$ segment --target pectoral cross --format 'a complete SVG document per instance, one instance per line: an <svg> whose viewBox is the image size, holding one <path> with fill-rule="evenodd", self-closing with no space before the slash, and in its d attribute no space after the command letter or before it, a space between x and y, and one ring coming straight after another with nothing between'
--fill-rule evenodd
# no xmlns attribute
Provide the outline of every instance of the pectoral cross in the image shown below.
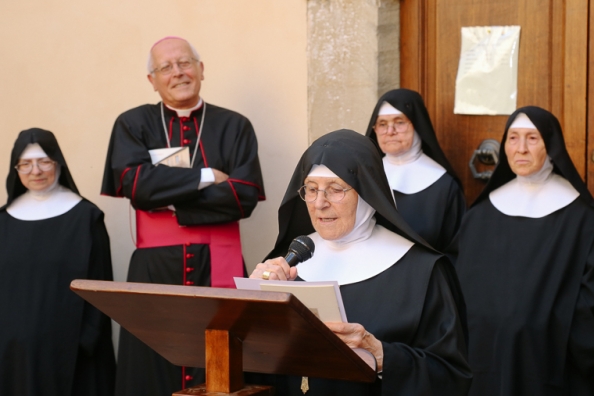
<svg viewBox="0 0 594 396"><path fill-rule="evenodd" d="M309 389L308 378L308 377L302 377L301 385L301 389L304 395Z"/></svg>

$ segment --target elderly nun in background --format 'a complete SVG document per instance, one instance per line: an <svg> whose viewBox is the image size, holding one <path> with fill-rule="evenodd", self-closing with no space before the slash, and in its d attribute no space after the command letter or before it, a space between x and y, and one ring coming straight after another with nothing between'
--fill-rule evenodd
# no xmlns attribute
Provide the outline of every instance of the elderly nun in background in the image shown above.
<svg viewBox="0 0 594 396"><path fill-rule="evenodd" d="M384 155L383 164L390 186L394 193L398 210L411 227L433 247L440 251L444 251L458 230L466 209L466 205L461 185L439 145L430 119L422 98L417 92L405 89L396 89L386 93L378 100L370 120L366 135L378 143L379 147Z"/></svg>
<svg viewBox="0 0 594 396"><path fill-rule="evenodd" d="M366 349L375 356L380 374L375 382L370 384L309 378L307 396L326 395L356 396L363 395L466 395L472 376L466 361L464 304L455 273L448 260L430 247L415 234L396 210L391 191L382 168L381 156L371 140L353 131L342 130L327 134L314 142L303 155L293 175L279 210L279 233L276 244L266 261L257 265L251 277L278 280L335 281L339 283L349 323L327 323L330 329L350 347ZM308 233L315 243L315 252L312 259L290 268L284 258L291 241L296 237ZM249 382L274 384L279 395L302 395L301 377L281 376L253 379Z"/></svg>
<svg viewBox="0 0 594 396"><path fill-rule="evenodd" d="M0 315L2 322L0 329L0 395L39 396L113 396L115 376L115 360L111 337L111 320L71 291L68 286L73 279L81 278L111 280L112 274L109 240L103 221L103 214L96 206L79 195L56 139L51 132L35 128L21 132L16 141L12 153L7 181L8 203L0 209Z"/></svg>
<svg viewBox="0 0 594 396"><path fill-rule="evenodd" d="M560 124L552 114L538 107L524 107L513 113L508 120L503 137L499 163L486 187L466 215L459 233L459 254L456 268L468 307L469 342L469 360L475 376L470 394L483 396L544 395L594 395L594 216L593 199L581 179L566 150Z"/></svg>

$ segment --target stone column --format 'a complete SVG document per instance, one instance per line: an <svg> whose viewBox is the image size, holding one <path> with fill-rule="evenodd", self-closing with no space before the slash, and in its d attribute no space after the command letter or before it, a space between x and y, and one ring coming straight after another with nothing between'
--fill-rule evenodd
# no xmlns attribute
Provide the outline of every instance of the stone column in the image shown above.
<svg viewBox="0 0 594 396"><path fill-rule="evenodd" d="M344 128L352 129L361 133L365 132L372 110L379 96L388 90L399 87L399 0L308 0L307 15L308 27L308 116L309 142L333 130Z"/></svg>

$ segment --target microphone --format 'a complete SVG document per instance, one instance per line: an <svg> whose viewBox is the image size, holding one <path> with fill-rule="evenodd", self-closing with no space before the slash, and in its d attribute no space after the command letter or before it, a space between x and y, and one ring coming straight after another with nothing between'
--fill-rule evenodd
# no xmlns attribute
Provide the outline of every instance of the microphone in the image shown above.
<svg viewBox="0 0 594 396"><path fill-rule="evenodd" d="M306 261L312 257L315 250L315 245L311 238L307 236L297 236L291 243L289 247L288 253L286 254L285 259L289 265L289 266L293 267L299 263Z"/></svg>

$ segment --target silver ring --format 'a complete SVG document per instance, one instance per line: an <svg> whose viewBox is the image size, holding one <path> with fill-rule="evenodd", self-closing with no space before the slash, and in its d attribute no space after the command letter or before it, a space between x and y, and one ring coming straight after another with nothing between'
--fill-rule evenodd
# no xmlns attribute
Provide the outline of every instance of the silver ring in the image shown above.
<svg viewBox="0 0 594 396"><path fill-rule="evenodd" d="M262 279L267 280L269 280L269 277L271 273L270 271L264 271L262 275Z"/></svg>

